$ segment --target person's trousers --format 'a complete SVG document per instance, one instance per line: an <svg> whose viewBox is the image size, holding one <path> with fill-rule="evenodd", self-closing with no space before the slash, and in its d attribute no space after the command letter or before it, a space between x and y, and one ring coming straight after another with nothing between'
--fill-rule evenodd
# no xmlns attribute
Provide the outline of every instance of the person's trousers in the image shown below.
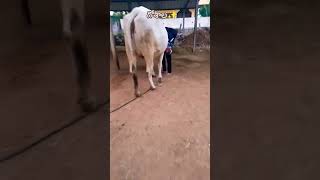
<svg viewBox="0 0 320 180"><path fill-rule="evenodd" d="M162 68L163 66L162 70L165 71L169 70L168 71L168 73L171 73L172 69L171 68L171 54L167 53L164 53L162 64Z"/></svg>

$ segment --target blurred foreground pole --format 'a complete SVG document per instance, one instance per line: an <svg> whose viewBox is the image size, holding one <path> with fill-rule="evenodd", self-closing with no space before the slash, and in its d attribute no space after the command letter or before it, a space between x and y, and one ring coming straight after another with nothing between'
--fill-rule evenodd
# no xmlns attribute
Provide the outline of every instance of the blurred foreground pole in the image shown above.
<svg viewBox="0 0 320 180"><path fill-rule="evenodd" d="M197 25L198 10L198 6L199 0L196 0L195 10L195 14L194 29L193 44L193 52L195 52L196 44L196 39Z"/></svg>

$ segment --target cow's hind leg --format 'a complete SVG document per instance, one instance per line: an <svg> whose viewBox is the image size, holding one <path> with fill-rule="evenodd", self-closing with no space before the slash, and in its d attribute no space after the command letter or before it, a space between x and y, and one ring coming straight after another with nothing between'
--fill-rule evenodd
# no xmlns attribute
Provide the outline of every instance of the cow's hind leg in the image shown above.
<svg viewBox="0 0 320 180"><path fill-rule="evenodd" d="M133 65L132 69L133 68L132 76L134 84L135 94L136 97L140 97L141 95L140 90L139 92L139 87L137 73L137 69L136 65Z"/></svg>
<svg viewBox="0 0 320 180"><path fill-rule="evenodd" d="M148 77L150 84L150 88L151 90L155 90L156 88L153 81L152 76L152 72L149 71L148 73Z"/></svg>
<svg viewBox="0 0 320 180"><path fill-rule="evenodd" d="M140 97L141 95L141 94L139 90L138 80L137 73L137 58L136 56L132 54L128 54L129 51L127 51L127 53L129 64L129 71L132 75L133 80L134 84L134 89L135 93L134 91L136 97Z"/></svg>
<svg viewBox="0 0 320 180"><path fill-rule="evenodd" d="M158 82L161 83L162 81L162 63L164 55L164 53L160 55L158 66Z"/></svg>
<svg viewBox="0 0 320 180"><path fill-rule="evenodd" d="M153 55L152 55L148 53L145 54L147 55L144 55L146 63L146 71L148 75L149 82L151 87L150 88L151 90L155 90L156 88L153 81L152 77L153 69Z"/></svg>

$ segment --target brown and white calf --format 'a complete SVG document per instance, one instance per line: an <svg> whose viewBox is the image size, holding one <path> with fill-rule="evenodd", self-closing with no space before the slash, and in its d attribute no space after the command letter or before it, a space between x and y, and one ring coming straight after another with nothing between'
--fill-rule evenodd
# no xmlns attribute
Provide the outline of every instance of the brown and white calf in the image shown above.
<svg viewBox="0 0 320 180"><path fill-rule="evenodd" d="M141 95L139 91L138 85L137 68L137 58L143 58L146 63L146 71L148 75L149 82L152 90L156 88L153 81L152 76L155 75L154 68L154 60L158 60L158 80L160 84L162 77L161 71L162 67L162 61L165 49L166 49L168 41L168 37L167 32L164 26L155 18L147 18L147 12L151 10L141 6L135 8L128 14L124 17L123 21L126 51L128 59L129 65L129 70L132 75L135 89L135 94L137 97Z"/></svg>

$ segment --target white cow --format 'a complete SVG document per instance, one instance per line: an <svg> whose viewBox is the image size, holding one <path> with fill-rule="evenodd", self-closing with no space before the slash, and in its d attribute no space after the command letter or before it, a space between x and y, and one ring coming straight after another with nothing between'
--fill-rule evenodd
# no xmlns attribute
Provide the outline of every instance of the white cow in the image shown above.
<svg viewBox="0 0 320 180"><path fill-rule="evenodd" d="M146 70L152 91L156 88L151 77L155 75L154 68L154 59L158 60L158 80L161 84L162 76L161 72L162 66L162 61L165 49L166 49L168 41L168 37L167 32L164 26L157 19L153 18L147 18L147 12L151 10L141 6L133 9L130 13L125 16L123 20L126 52L128 57L129 67L129 72L133 75L133 79L135 90L135 94L137 97L141 95L138 89L137 66L137 58L144 58L146 65Z"/></svg>

